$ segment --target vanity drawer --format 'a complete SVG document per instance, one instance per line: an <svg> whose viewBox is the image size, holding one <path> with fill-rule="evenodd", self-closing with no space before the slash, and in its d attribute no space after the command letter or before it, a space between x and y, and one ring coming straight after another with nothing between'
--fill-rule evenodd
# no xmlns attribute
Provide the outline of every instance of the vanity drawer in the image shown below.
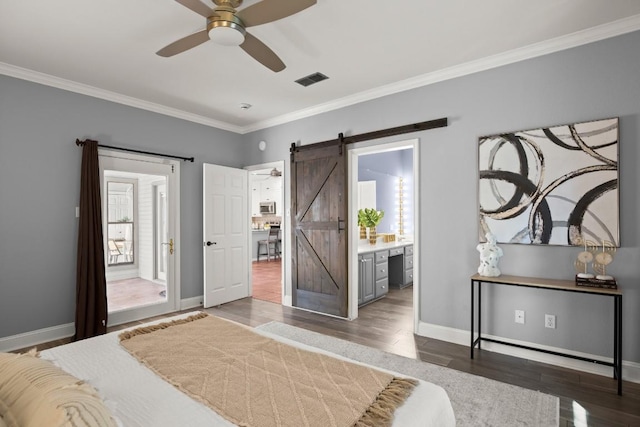
<svg viewBox="0 0 640 427"><path fill-rule="evenodd" d="M411 255L407 256L405 256L405 263L404 268L407 269L413 269L413 256Z"/></svg>
<svg viewBox="0 0 640 427"><path fill-rule="evenodd" d="M388 280L389 279L386 278L379 280L376 281L375 297L377 298L388 293Z"/></svg>
<svg viewBox="0 0 640 427"><path fill-rule="evenodd" d="M383 251L379 251L375 253L375 262L378 263L384 262L388 259L389 255L389 251L387 250Z"/></svg>
<svg viewBox="0 0 640 427"><path fill-rule="evenodd" d="M395 248L389 250L389 257L395 256L397 255L401 255L404 253L404 249L402 248Z"/></svg>
<svg viewBox="0 0 640 427"><path fill-rule="evenodd" d="M413 254L413 245L410 245L405 247L405 256L412 256Z"/></svg>
<svg viewBox="0 0 640 427"><path fill-rule="evenodd" d="M404 280L404 285L408 285L412 283L413 283L413 269L408 269L405 271Z"/></svg>
<svg viewBox="0 0 640 427"><path fill-rule="evenodd" d="M385 263L376 264L375 271L375 278L376 280L389 277L388 276L388 263L384 262Z"/></svg>

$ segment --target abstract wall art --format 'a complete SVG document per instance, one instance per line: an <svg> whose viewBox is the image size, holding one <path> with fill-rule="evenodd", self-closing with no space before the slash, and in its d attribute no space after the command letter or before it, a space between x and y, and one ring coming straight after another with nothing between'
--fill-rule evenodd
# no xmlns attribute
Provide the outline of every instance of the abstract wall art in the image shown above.
<svg viewBox="0 0 640 427"><path fill-rule="evenodd" d="M618 117L600 120L480 137L478 146L479 174L478 194L479 208L479 240L484 242L486 233L492 233L498 242L549 245L581 245L585 239L597 242L608 241L619 247L619 230Z"/></svg>

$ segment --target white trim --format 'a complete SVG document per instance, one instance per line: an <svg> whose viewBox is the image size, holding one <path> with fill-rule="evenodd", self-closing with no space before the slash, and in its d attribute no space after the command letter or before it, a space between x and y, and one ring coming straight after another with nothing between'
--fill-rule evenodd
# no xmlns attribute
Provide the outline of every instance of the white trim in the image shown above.
<svg viewBox="0 0 640 427"><path fill-rule="evenodd" d="M413 240L414 260L420 259L420 239L416 238L419 234L419 198L420 184L419 177L419 138L410 138L391 142L371 144L352 148L348 148L347 155L348 169L347 176L348 190L348 213L347 217L350 233L348 241L348 274L349 292L348 319L352 320L358 318L358 272L357 265L358 253L359 231L357 224L357 212L354 195L358 186L358 168L359 156L406 149L413 149L413 196L412 205L414 210L412 215L413 227ZM419 327L420 299L419 273L420 267L418 262L414 262L413 308L414 330Z"/></svg>
<svg viewBox="0 0 640 427"><path fill-rule="evenodd" d="M288 295L283 295L282 301L282 305L290 307L293 307L292 296L291 294L286 294ZM289 284L289 288L291 287Z"/></svg>
<svg viewBox="0 0 640 427"><path fill-rule="evenodd" d="M0 62L0 74L38 83L110 101L240 134L244 134L286 123L389 95L494 68L560 51L640 30L640 14L534 44L414 77L297 111L261 121L245 126L239 126L169 107L61 78Z"/></svg>
<svg viewBox="0 0 640 427"><path fill-rule="evenodd" d="M65 324L27 332L6 337L0 338L0 352L7 352L31 347L61 339L69 338L75 335L75 323ZM201 307L203 298L201 295L194 297L180 300L180 310L184 310Z"/></svg>
<svg viewBox="0 0 640 427"><path fill-rule="evenodd" d="M531 360L608 377L612 377L612 368L597 364L539 352L491 342L482 342L482 349L507 355ZM471 336L468 330L462 330L423 322L419 322L417 335L462 345L469 348ZM613 362L611 358L555 347L483 334L483 336L516 344L534 347L602 361ZM640 383L640 363L628 361L623 361L623 380Z"/></svg>
<svg viewBox="0 0 640 427"><path fill-rule="evenodd" d="M482 349L503 354L555 365L605 376L611 376L611 368L595 364L508 346L489 342L485 342ZM0 339L0 351L7 352L31 347L61 339L72 337L75 333L75 323L69 323L5 337ZM416 334L422 336L466 346L470 344L469 331L420 322ZM640 364L635 362L623 361L623 380L640 383ZM539 345L526 342L499 338L506 341L527 345L534 345L547 349L596 359L609 360L598 356L552 347ZM202 306L202 295L181 300L181 311Z"/></svg>
<svg viewBox="0 0 640 427"><path fill-rule="evenodd" d="M290 256L289 250L290 240L290 206L287 201L290 193L289 176L289 169L283 160L276 161L246 166L244 169L248 171L247 189L248 213L248 228L251 230L252 215L251 214L252 194L251 187L251 172L264 169L279 168L282 173L282 188L280 200L276 202L281 206L281 242L281 305L292 307L291 266L289 262ZM252 232L250 231L248 238L248 244L251 252L253 253L253 239ZM249 295L253 297L253 292L252 273L249 276ZM251 254L249 262L249 270L251 273L253 267L252 263L258 259Z"/></svg>
<svg viewBox="0 0 640 427"><path fill-rule="evenodd" d="M179 310L181 306L181 292L182 288L181 277L181 264L182 255L181 251L182 247L181 232L181 172L180 161L170 162L174 167L173 179L175 183L175 186L169 197L174 197L176 203L171 203L168 207L169 214L174 218L174 231L173 229L174 238L175 254L173 267L174 295L174 309ZM166 189L169 191L169 181L167 181ZM173 206L173 212L171 210Z"/></svg>
<svg viewBox="0 0 640 427"><path fill-rule="evenodd" d="M207 126L229 131L236 133L245 133L241 127L207 117L177 109L103 89L43 73L20 67L6 63L0 62L0 73L5 75L85 95L133 107L200 124Z"/></svg>
<svg viewBox="0 0 640 427"><path fill-rule="evenodd" d="M188 298L182 299L180 302L180 311L195 308L202 308L203 304L203 295L199 295L199 296Z"/></svg>
<svg viewBox="0 0 640 427"><path fill-rule="evenodd" d="M105 159L116 159L125 163L138 162L136 168L137 173L157 173L157 170L148 170L161 166L165 169L172 165L174 172L167 172L167 189L169 196L169 216L173 225L169 231L174 240L174 253L169 262L172 266L172 277L167 276L167 286L172 288L172 305L169 300L165 303L153 304L109 313L108 326L113 326L158 315L162 315L180 310L181 296L181 251L180 192L181 188L180 184L181 170L179 160L169 159L134 153L125 152L100 147L98 153L100 160L101 180L103 179L105 164Z"/></svg>
<svg viewBox="0 0 640 427"><path fill-rule="evenodd" d="M32 347L40 344L70 337L75 335L75 323L69 323L67 324L45 328L2 338L0 338L0 351L5 352Z"/></svg>
<svg viewBox="0 0 640 427"><path fill-rule="evenodd" d="M286 123L393 94L494 68L564 50L605 39L632 32L640 29L640 15L635 15L630 17L538 43L443 69L379 87L291 113L245 126L241 133L246 133Z"/></svg>

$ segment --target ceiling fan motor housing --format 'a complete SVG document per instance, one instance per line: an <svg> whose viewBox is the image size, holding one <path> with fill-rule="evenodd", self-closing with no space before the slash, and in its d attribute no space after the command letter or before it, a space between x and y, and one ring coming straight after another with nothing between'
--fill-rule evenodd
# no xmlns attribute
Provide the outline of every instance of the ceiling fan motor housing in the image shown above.
<svg viewBox="0 0 640 427"><path fill-rule="evenodd" d="M246 31L242 22L238 17L236 17L233 10L221 10L219 7L216 11L216 15L207 18L207 29L210 39L218 44L228 46L237 46L244 43Z"/></svg>

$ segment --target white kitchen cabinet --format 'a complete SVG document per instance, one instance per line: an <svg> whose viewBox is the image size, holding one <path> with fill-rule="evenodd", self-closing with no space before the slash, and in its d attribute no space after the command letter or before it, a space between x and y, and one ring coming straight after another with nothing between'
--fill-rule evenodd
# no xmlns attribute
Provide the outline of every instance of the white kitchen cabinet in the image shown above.
<svg viewBox="0 0 640 427"><path fill-rule="evenodd" d="M276 208L275 215L282 215L282 177L270 177L260 183L260 202L276 202L275 205Z"/></svg>
<svg viewBox="0 0 640 427"><path fill-rule="evenodd" d="M252 175L251 184L251 195L250 193L251 201L251 215L254 217L261 216L260 211L259 205L260 201L260 181L257 181Z"/></svg>
<svg viewBox="0 0 640 427"><path fill-rule="evenodd" d="M260 202L268 202L272 201L276 202L275 206L276 208L275 215L282 215L282 177L271 177L266 178L262 177L252 177L251 194L251 210L252 216L262 216L260 212Z"/></svg>

